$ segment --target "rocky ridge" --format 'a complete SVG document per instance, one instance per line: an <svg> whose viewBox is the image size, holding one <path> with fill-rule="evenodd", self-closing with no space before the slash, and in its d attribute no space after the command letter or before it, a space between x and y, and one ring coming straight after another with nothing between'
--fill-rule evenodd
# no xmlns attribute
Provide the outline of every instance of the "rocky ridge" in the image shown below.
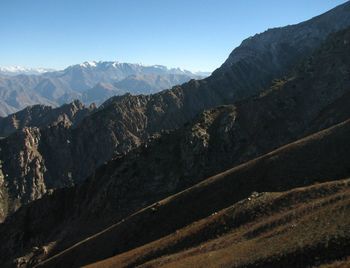
<svg viewBox="0 0 350 268"><path fill-rule="evenodd" d="M41 150L41 139L42 137L41 128L48 128L47 136L51 134L50 129L64 129L64 131L73 128L77 124L85 117L93 112L95 108L94 106L86 107L78 101L74 102L55 109L45 106L40 105L29 107L22 111L4 118L0 119L0 135L7 138L0 140L1 145L0 147L1 163L12 163L10 167L1 166L0 170L3 174L1 181L1 187L2 191L0 220L2 221L8 212L14 211L23 204L25 204L39 198L50 189L63 186L73 185L73 181L68 179L64 182L55 181L54 176L51 180L44 176L47 172L47 166ZM65 163L66 159L62 158L60 162ZM69 139L62 141L68 143ZM59 144L55 145L59 148Z"/></svg>
<svg viewBox="0 0 350 268"><path fill-rule="evenodd" d="M85 107L80 101L77 100L73 102L62 106L57 108L53 108L49 106L39 105L29 106L22 110L16 113L10 115L6 117L0 117L0 137L6 137L13 133L26 127L32 127L43 128L52 125L56 125L62 122L67 125L76 125L80 123L82 119L93 112L96 108L93 104L89 107Z"/></svg>

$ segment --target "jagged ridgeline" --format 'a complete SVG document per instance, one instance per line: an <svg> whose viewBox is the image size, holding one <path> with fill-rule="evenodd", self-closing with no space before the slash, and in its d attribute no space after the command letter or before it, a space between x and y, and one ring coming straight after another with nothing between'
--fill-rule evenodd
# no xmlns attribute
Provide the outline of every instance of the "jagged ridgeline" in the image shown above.
<svg viewBox="0 0 350 268"><path fill-rule="evenodd" d="M7 266L79 267L85 265L96 267L191 267L195 264L228 267L298 267L345 264L349 255L350 227L349 210L349 170L350 70L350 6L348 2L330 11L300 24L270 30L247 39L233 51L225 63L208 78L189 82L152 95L127 95L111 98L99 107L86 107L77 102L54 110L41 106L33 107L3 119L0 131L5 138L0 141L3 178L3 202L9 210L2 210L4 221L0 226L0 263Z"/></svg>

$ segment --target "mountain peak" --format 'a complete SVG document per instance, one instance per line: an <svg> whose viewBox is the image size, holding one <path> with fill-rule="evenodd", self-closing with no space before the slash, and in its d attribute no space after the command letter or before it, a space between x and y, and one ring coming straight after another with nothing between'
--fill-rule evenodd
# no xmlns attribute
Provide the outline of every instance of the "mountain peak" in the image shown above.
<svg viewBox="0 0 350 268"><path fill-rule="evenodd" d="M90 67L97 67L97 64L99 64L95 61L86 61L78 65L81 67L89 68Z"/></svg>
<svg viewBox="0 0 350 268"><path fill-rule="evenodd" d="M112 68L118 69L119 68L127 68L138 69L140 70L145 69L152 72L156 72L158 71L177 74L191 74L193 75L199 73L203 73L207 74L209 72L193 72L180 67L168 67L164 65L158 64L151 65L140 63L130 63L115 61L85 61L85 62L67 67L66 69L77 68L99 68L103 69Z"/></svg>

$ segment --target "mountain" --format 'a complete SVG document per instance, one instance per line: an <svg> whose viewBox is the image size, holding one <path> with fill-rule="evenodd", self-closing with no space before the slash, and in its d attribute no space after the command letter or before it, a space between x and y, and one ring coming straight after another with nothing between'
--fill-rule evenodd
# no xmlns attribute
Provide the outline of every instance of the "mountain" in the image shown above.
<svg viewBox="0 0 350 268"><path fill-rule="evenodd" d="M0 226L0 232L9 245L24 248L43 239L42 248L29 247L33 252L18 260L19 263L29 259L34 262L49 252L51 257L69 245L74 245L43 264L48 267L76 267L116 255L134 249L130 254L136 254L137 258L128 257L126 265L134 265L133 261L141 263L193 247L215 238L230 234L230 230L241 232L244 239L249 239L261 236L266 239L270 238L272 243L290 234L278 231L287 223L300 229L298 239L306 234L302 232L307 220L308 234L311 240L300 240L299 249L312 250L308 241L317 246L314 250L315 258L307 260L314 264L321 252L328 253L337 249L327 242L345 233L349 226L346 208L348 196L343 197L342 192L347 193L349 189L348 182L337 182L313 186L308 189L288 190L294 187L306 186L316 182L346 178L349 174L349 162L346 156L349 149L349 120L280 148L261 157L225 171L173 196L167 195L172 186L168 175L163 178L150 176L149 172L162 167L165 173L169 168L163 162L151 164L148 157L152 155L152 145L139 153L145 160L131 155L121 163L116 160L98 170L93 177L80 187L57 191L21 209ZM332 217L339 223L333 234L324 229L320 234L314 227L319 223L318 217L327 220L322 211L340 211ZM277 251L266 252L278 261L282 253L289 252L289 243ZM286 255L288 262L292 259L302 261L300 250L296 252L291 241L292 258ZM159 153L175 158L163 150L170 144L163 140L158 142ZM128 212L126 208L135 206L135 200L146 203L133 213ZM94 235L75 244L69 241L77 241L95 229ZM306 217L305 211L315 213L314 220ZM112 264L124 258L122 254L111 260ZM97 231L101 225L105 224L108 228L102 232ZM5 255L12 256L4 244L2 244ZM284 193L264 193L267 191L291 191ZM234 245L228 242L218 245L227 247ZM339 239L339 246L343 247L347 243ZM209 244L203 254L213 249ZM233 216L224 216L226 213L238 213ZM220 138L211 141L221 143ZM242 212L234 208L242 206ZM159 154L154 159L162 159ZM170 163L174 168L178 163ZM242 230L238 227L248 225ZM145 194L146 188L151 194ZM252 230L250 222L255 224ZM345 254L338 250L336 254ZM167 197L160 202L162 196ZM160 241L148 245L152 241ZM243 236L244 231L249 233ZM342 198L337 197L338 192Z"/></svg>
<svg viewBox="0 0 350 268"><path fill-rule="evenodd" d="M177 68L169 68L160 65L146 66L139 64L133 64L113 62L84 62L84 63L71 66L61 71L52 71L41 69L35 71L31 69L21 68L6 68L0 69L0 101L4 103L0 110L0 117L13 113L30 105L40 104L52 106L58 106L72 101L78 99L89 104L94 102L97 106L111 96L124 94L128 92L135 94L143 93L144 94L153 93L188 81L194 78L203 78L203 76L192 73L188 71ZM113 91L106 92L104 87L99 91L101 84L113 85Z"/></svg>
<svg viewBox="0 0 350 268"><path fill-rule="evenodd" d="M117 95L122 95L124 92L119 89L113 85L109 83L97 83L93 88L85 90L82 94L82 100L83 102L88 104L93 103L100 104L111 97Z"/></svg>
<svg viewBox="0 0 350 268"><path fill-rule="evenodd" d="M239 257L241 261L236 266L273 265L293 263L297 266L331 262L347 256L348 240L348 181L326 182L349 178L349 162L347 156L349 149L350 90L349 69L350 28L332 34L324 41L320 38L319 46L298 59L280 79L275 79L253 96L239 97L230 103L232 97L240 88L234 83L222 102L227 104L211 108L206 106L220 99L210 98L222 91L220 86L214 88L214 77L219 85L227 83L237 75L253 75L247 71L238 73L239 69L233 62L231 79L221 75L221 68L208 79L196 81L150 96L134 96L128 95L112 98L72 127L67 127L62 124L34 128L28 123L23 130L14 132L1 141L3 208L41 198L21 207L0 225L1 264L31 266L39 262L48 267L75 267L109 259L95 265L115 265L121 263L131 266L143 264L153 266L169 263L186 266L205 258L220 266L224 260L228 267ZM26 169L21 168L13 159L24 154L35 158L21 157L19 163L26 163ZM243 255L248 246L259 252L252 256ZM258 69L259 57L255 61L249 60L252 70ZM328 14L350 9L348 3ZM51 191L56 187L69 186L76 182L77 186ZM258 249L265 243L271 246L264 251ZM260 79L249 84L263 85ZM337 211L330 222L330 211ZM236 253L225 258L225 251ZM17 150L15 144L25 144ZM338 228L325 228L330 225Z"/></svg>
<svg viewBox="0 0 350 268"><path fill-rule="evenodd" d="M30 121L0 141L2 168L0 193L3 222L0 226L0 262L2 266L31 267L36 265L50 267L79 267L83 265L133 267L141 264L146 267L173 266L192 266L196 263L215 266L260 267L304 267L345 261L349 254L348 179L350 175L348 155L350 123L350 82L349 78L350 54L350 4L348 2L333 10L301 24L270 30L246 40L232 52L227 61L208 78L189 82L155 94L135 96L128 94L111 98L73 125L64 123L52 124L42 120L42 124L35 126Z"/></svg>
<svg viewBox="0 0 350 268"><path fill-rule="evenodd" d="M226 247L235 247L235 241L243 244L252 240L251 248L245 248L245 260L253 260L257 262L268 261L271 254L277 260L284 257L283 253L293 253L285 259L303 262L301 250L310 251L318 257L322 251L327 253L338 249L330 243L326 245L337 234L348 240L343 241L339 239L339 248L346 246L349 240L349 235L346 231L350 223L347 214L348 208L344 207L349 201L349 180L320 185L322 181L343 179L349 176L349 162L345 156L349 145L348 138L350 126L348 121L280 148L261 157L215 175L185 190L150 204L126 217L115 217L114 223L102 231L98 232L63 251L59 251L59 244L46 244L48 249L53 251L53 257L42 263L41 267L78 267L114 256L113 260L104 261L113 263L126 262L119 267L137 266L160 258L159 265L164 258L181 264L186 258L199 255L197 259ZM102 215L111 215L96 208L90 212L79 205L71 209L65 204L60 204L60 211L64 211L59 229L68 230L63 220L72 217L72 213L80 213L80 224L91 229ZM339 229L318 231L324 226L318 224L317 213L321 213L328 210L327 216L333 213ZM76 201L77 193L67 191L32 204L43 209L49 200L56 206L59 199L64 197ZM251 253L265 241L280 246L257 250L264 258ZM281 243L285 237L294 236L285 232L297 232L298 236L294 241ZM236 252L232 249L231 257L227 257L228 261L234 262L236 256L244 252ZM28 232L41 233L29 220ZM76 230L68 235L72 239L83 232ZM292 189L309 185L314 182L319 183L305 189ZM316 213L313 219L307 219L306 213ZM113 201L110 196L104 199L112 206ZM304 260L314 264L318 260L313 258ZM69 221L69 227L82 226ZM329 210L338 203L341 208ZM213 260L221 262L221 254ZM233 230L242 235L237 237ZM322 220L330 220L323 215ZM328 151L332 153L316 154ZM187 255L190 248L193 253ZM92 209L96 202L91 202ZM337 253L344 254L344 249ZM293 246L299 240L299 245ZM321 239L322 245L317 244ZM297 227L295 231L291 225ZM49 213L48 218L53 218Z"/></svg>
<svg viewBox="0 0 350 268"><path fill-rule="evenodd" d="M161 89L170 88L174 85L179 85L188 82L188 75L182 74L170 74L166 75L150 74L142 74L140 75L131 75L124 79L120 81L114 83L115 87L119 88L123 88L125 90L129 92L133 92L139 94L150 94L155 93L161 91Z"/></svg>
<svg viewBox="0 0 350 268"><path fill-rule="evenodd" d="M267 87L277 88L285 83L289 87L287 96L278 98L279 90L273 91L277 98L268 101L252 98L245 106L237 108L243 110L238 117L240 124L240 117L244 121L249 113L251 128L245 127L236 133L234 153L229 153L228 164L239 163L275 148L303 135L306 125L317 118L318 114L346 91L347 82L341 72L336 73L327 69L319 70L325 77L314 82L318 84L337 83L332 94L320 95L318 88L308 85L309 91L305 90L304 76L308 75L309 82L315 79L306 71L312 60L299 66L302 73L295 78L293 74L283 81L277 82L272 80L286 75L321 45L329 34L350 25L350 4L346 3L320 16L297 25L273 29L250 38L233 51L226 62L208 78L201 80L192 80L180 86L156 94L135 96L128 94L111 98L73 128L62 124L37 128L29 124L22 130L0 141L0 158L3 172L7 177L9 192L11 203L18 204L9 206L16 208L31 201L51 189L82 182L98 167L113 158L122 156L163 132L178 129L195 118L202 111L219 105L237 103L257 94L262 94ZM166 72L166 67L107 63L86 63L81 65L72 66L60 74L54 72L54 76L73 77L73 73L80 72L83 77L94 73L99 79L106 74L105 69L115 71L115 76L121 73L132 73L134 69L145 69L145 72ZM331 61L319 54L320 62L327 60L339 68L347 69L342 58L336 57ZM296 104L294 92L302 91L300 104L306 104L297 109L288 105ZM287 37L300 42L291 42L287 51L285 46ZM320 100L312 106L305 101L312 98ZM262 112L269 122L264 123L258 116ZM104 84L106 94L115 87ZM271 140L270 136L278 130L281 135ZM37 169L37 172L26 172L28 168ZM101 68L102 72L94 72L94 68ZM283 116L289 117L291 122L285 120ZM233 114L227 120L237 117ZM271 128L277 123L278 128ZM41 187L36 185L39 180ZM18 193L19 188L25 189ZM199 139L199 143L206 142ZM175 68L174 72L181 71ZM237 160L232 163L231 159ZM89 81L82 79L78 81Z"/></svg>
<svg viewBox="0 0 350 268"><path fill-rule="evenodd" d="M28 106L33 105L40 103L45 103L49 105L54 105L54 103L41 96L33 90L29 90L29 88L34 88L41 80L40 76L26 75L20 75L11 77L5 76L0 76L0 95L1 103L3 104L0 108L0 115L5 115L16 112L20 108L24 108Z"/></svg>
<svg viewBox="0 0 350 268"><path fill-rule="evenodd" d="M108 83L112 83L120 81L132 75L157 75L161 76L172 75L180 75L187 76L187 81L191 78L201 78L188 71L177 68L172 68L168 69L167 67L160 65L147 66L139 64L134 64L114 62L94 62L84 62L84 63L71 66L60 72L50 73L45 74L45 77L53 79L57 78L69 84L70 88L80 92L91 88L100 82Z"/></svg>

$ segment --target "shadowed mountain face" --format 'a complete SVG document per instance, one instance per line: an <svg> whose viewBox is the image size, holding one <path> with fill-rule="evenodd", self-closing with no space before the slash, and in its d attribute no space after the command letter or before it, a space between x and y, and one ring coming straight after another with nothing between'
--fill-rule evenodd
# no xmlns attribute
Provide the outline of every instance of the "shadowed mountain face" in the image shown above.
<svg viewBox="0 0 350 268"><path fill-rule="evenodd" d="M5 256L23 256L17 252L9 253L9 245L21 248L18 242L32 244L34 242L45 247L41 250L33 248L33 244L28 248L35 251L18 260L19 264L29 259L33 262L46 256L47 252L57 253L68 246L70 241L79 241L89 235L95 234L91 238L73 247L45 263L45 267L75 267L101 260L138 247L173 233L177 236L183 233L175 231L225 208L245 198L248 203L252 192L283 191L296 187L332 179L336 180L349 176L349 162L347 156L348 150L349 120L336 126L286 146L255 160L251 161L213 177L180 193L153 204L128 217L122 215L130 215L122 201L129 198L129 194L133 195L128 202L129 208L142 200L146 203L140 208L152 203L152 199L159 200L169 188L169 183L162 185L157 183L154 178L147 181L138 182L137 177L124 180L128 175L128 170L122 174L116 170L116 164L112 163L97 172L94 179L79 188L60 190L33 203L28 207L23 207L0 227L0 233L6 242L1 249ZM198 233L196 238L186 236L187 232L184 233L183 241L175 239L168 248L161 246L158 253L157 246L149 245L153 249L157 249L152 258L143 256L140 252L141 263L166 254L177 252L223 234L228 231L223 222L221 227L214 226L207 238ZM299 223L299 211L295 215L290 205L280 201L276 204L268 202L262 209L276 211L276 218L281 217L281 221L276 221L281 225L287 222ZM261 219L261 225L264 226L265 218L258 217L263 213L258 206L239 218L235 217L227 228L237 228L246 221ZM325 197L324 203L327 204L328 191L317 191L310 196L291 198L292 202L310 203L310 208L316 209L312 199ZM339 232L345 231L350 225L341 219L348 219L346 210L341 212L339 220ZM334 250L325 246L329 233L326 229L320 238L323 242L322 250ZM257 223L255 234L252 230L252 238L266 230ZM278 207L282 202L285 213L290 212L294 217L285 217ZM101 222L110 227L98 235L96 230L101 230ZM317 215L309 223L311 229L317 222ZM138 185L138 191L128 191L132 185ZM310 233L311 246L317 245L317 239L313 240ZM153 187L152 195L145 192ZM136 258L128 258L127 263L132 262ZM253 194L254 199L261 195ZM271 217L266 224L275 218ZM118 225L110 225L119 221ZM156 194L154 190L162 191ZM306 242L303 247L309 247ZM340 202L347 200L340 198ZM267 254L276 254L273 251ZM343 242L339 241L341 248ZM271 227L276 225L271 222ZM280 234L276 229L276 235Z"/></svg>
<svg viewBox="0 0 350 268"><path fill-rule="evenodd" d="M112 258L96 265L109 265L158 267L163 263L176 266L194 263L201 258L210 258L213 249L218 257L212 261L214 266L222 260L230 267L235 260L222 258L224 250L234 250L241 261L237 266L252 265L277 265L279 261L287 263L297 257L303 263L307 263L303 251L313 256L308 264L314 265L323 251L326 257L320 263L346 256L349 238L346 232L349 227L347 209L348 182L314 186L305 190L308 194L301 198L298 190L290 189L319 182L342 179L350 176L348 155L349 147L349 122L350 114L349 81L350 61L350 30L346 29L330 36L323 44L301 60L283 78L274 80L271 85L257 95L226 105L205 110L181 127L182 123L191 118L185 111L190 107L186 102L195 91L209 92L201 87L212 79L197 81L151 96L125 96L111 99L73 128L62 125L38 128L24 128L25 136L36 141L31 148L31 155L40 154L37 159L27 163L38 163L29 178L38 178L45 182L36 188L41 194L46 192L39 187L55 188L77 182L81 171L101 165L86 181L74 187L51 191L39 200L21 208L0 225L2 263L29 266L48 258L42 265L49 267L76 267ZM270 251L262 251L256 256L240 255L240 245L230 248L238 241L252 252L264 241L272 245L292 236L299 237L304 230L314 230L311 236L296 248L294 242ZM335 215L334 222L320 222L338 227L338 231L327 229L316 237L318 218L327 219L329 209L338 209L343 212ZM3 173L7 174L12 160L4 158L12 147L9 141L18 137L19 131L2 140ZM102 153L110 150L111 144L115 145L113 154L116 158L106 164L95 162ZM5 177L2 196L12 196L18 186ZM231 223L225 215L227 207L243 216ZM305 227L283 231L288 222ZM257 194L249 197L253 191L262 192L292 191L287 193ZM192 106L194 110L204 100L205 93ZM221 236L216 247L208 240ZM249 206L239 210L242 198ZM209 228L214 224L206 236L199 230ZM209 217L213 212L221 211L217 217ZM305 217L305 211L312 213L312 217ZM197 248L202 242L206 242L203 249ZM196 227L200 219L203 227ZM251 198L257 201L250 206ZM188 247L193 247L193 251L187 251ZM25 179L22 188L28 184ZM300 204L306 205L303 211ZM47 170L41 172L43 165ZM290 206L282 205L286 201Z"/></svg>
<svg viewBox="0 0 350 268"><path fill-rule="evenodd" d="M42 164L45 161L39 152L39 142L41 135L39 128L43 127L68 129L73 128L96 109L94 106L86 107L78 101L54 109L50 107L41 105L32 106L5 118L0 118L0 136L5 137L10 136L6 139L1 140L0 154L4 155L0 163L6 165L7 161L4 159L12 159L13 163L16 163L18 169L14 168L10 178L6 168L4 168L5 173L1 172L1 195L0 218L3 218L8 212L16 210L20 206L23 201L28 202L36 199L42 196L47 190L48 182L43 176L46 171L46 167ZM65 184L72 185L72 181ZM57 151L60 144L57 144ZM61 162L66 160L61 158ZM18 158L14 160L14 156ZM51 182L56 185L54 181ZM63 186L61 184L56 186Z"/></svg>
<svg viewBox="0 0 350 268"><path fill-rule="evenodd" d="M111 96L124 94L128 92L135 94L144 94L153 93L188 81L194 78L199 79L204 77L185 70L177 69L169 69L164 66L157 65L153 66L144 66L137 64L133 64L113 62L86 62L82 64L71 66L62 71L55 71L40 73L32 76L30 71L14 76L0 70L0 100L4 105L0 105L0 116L4 116L24 108L29 105L40 104L53 106L57 106L78 99L87 104L93 103L100 104Z"/></svg>

